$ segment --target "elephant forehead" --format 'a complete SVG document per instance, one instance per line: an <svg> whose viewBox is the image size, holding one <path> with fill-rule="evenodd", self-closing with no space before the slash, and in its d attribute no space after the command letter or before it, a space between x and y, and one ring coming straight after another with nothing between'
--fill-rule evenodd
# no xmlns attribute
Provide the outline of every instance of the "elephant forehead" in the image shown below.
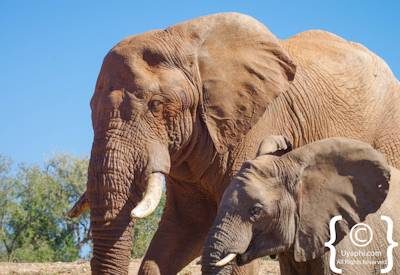
<svg viewBox="0 0 400 275"><path fill-rule="evenodd" d="M239 173L239 175L243 174L247 174L249 176L259 177L261 179L260 180L269 178L275 176L275 167L273 159L271 159L271 157L267 155L262 155L255 158L255 159L244 162Z"/></svg>
<svg viewBox="0 0 400 275"><path fill-rule="evenodd" d="M174 39L171 35L167 35L166 32L155 31L127 38L116 45L107 55L103 63L103 67L106 74L114 80L122 79L126 82L134 83L137 87L148 87L153 90L158 87L149 87L160 82L171 85L177 83L184 78L180 68L184 62L183 50L183 46L176 43L177 38Z"/></svg>
<svg viewBox="0 0 400 275"><path fill-rule="evenodd" d="M117 53L111 52L107 56L104 62L100 79L99 80L99 88L104 87L106 90L123 88L131 92L139 93L156 92L160 92L160 86L164 86L164 90L168 90L172 87L175 87L184 80L184 76L178 68L163 66L151 66L140 57L131 56L130 58L126 58Z"/></svg>
<svg viewBox="0 0 400 275"><path fill-rule="evenodd" d="M140 53L145 49L152 45L156 44L156 39L153 38L158 37L162 37L162 31L158 30L153 30L155 31L149 31L141 34L129 36L117 43L111 50L112 51L118 53L122 55L128 56L136 53Z"/></svg>
<svg viewBox="0 0 400 275"><path fill-rule="evenodd" d="M151 67L157 65L160 63L167 62L171 64L178 62L179 64L181 58L188 55L191 49L188 45L187 41L181 36L168 30L155 30L138 35L129 37L123 40L114 46L111 51L120 55L129 60L132 65L141 60Z"/></svg>
<svg viewBox="0 0 400 275"><path fill-rule="evenodd" d="M262 202L278 200L282 197L282 192L281 183L279 178L258 173L257 171L245 170L235 177L235 183L233 184L234 188L237 192L238 201L249 200Z"/></svg>
<svg viewBox="0 0 400 275"><path fill-rule="evenodd" d="M253 197L266 197L270 199L277 199L281 197L282 192L282 188L280 188L280 180L275 177L266 177L253 174L250 174L243 188L247 194Z"/></svg>

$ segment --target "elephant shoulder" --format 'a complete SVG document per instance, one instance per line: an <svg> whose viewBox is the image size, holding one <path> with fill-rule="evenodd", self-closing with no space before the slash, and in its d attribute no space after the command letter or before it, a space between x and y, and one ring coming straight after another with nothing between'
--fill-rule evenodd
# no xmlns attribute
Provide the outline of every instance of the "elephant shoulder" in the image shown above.
<svg viewBox="0 0 400 275"><path fill-rule="evenodd" d="M344 39L339 36L329 32L321 30L310 30L298 34L286 40L282 41L283 46L286 48L296 65L303 68L306 72L315 71L324 72L324 76L329 76L337 86L343 88L342 90L352 93L362 87L364 91L373 91L378 94L382 92L382 87L386 87L393 82L394 76L387 64L378 56L361 44Z"/></svg>
<svg viewBox="0 0 400 275"><path fill-rule="evenodd" d="M346 71L349 69L353 71L359 69L362 71L368 68L386 75L393 75L385 62L378 56L363 45L359 43L347 40L337 35L327 31L321 30L308 30L295 35L281 42L294 57L308 62L308 64L313 63L318 64L323 68L325 63L329 67L337 68Z"/></svg>
<svg viewBox="0 0 400 275"><path fill-rule="evenodd" d="M319 30L310 30L304 31L293 36L286 41L296 41L303 40L307 41L312 40L325 40L329 41L329 40L333 41L342 42L346 42L346 40L339 36L328 31L317 29Z"/></svg>
<svg viewBox="0 0 400 275"><path fill-rule="evenodd" d="M300 33L282 42L295 55L302 57L303 59L307 59L311 58L315 60L320 60L321 62L334 61L343 64L343 61L351 61L348 59L353 59L351 63L345 62L348 64L355 64L352 62L357 61L357 63L370 63L372 55L368 49L360 44L349 41L337 35L327 31L321 30L309 30Z"/></svg>

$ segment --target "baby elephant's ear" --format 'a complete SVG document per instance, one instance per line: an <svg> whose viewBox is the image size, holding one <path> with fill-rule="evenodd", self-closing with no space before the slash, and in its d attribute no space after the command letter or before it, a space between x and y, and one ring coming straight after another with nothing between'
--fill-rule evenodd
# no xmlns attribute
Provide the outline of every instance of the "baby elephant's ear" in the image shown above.
<svg viewBox="0 0 400 275"><path fill-rule="evenodd" d="M336 242L340 241L350 230L352 226L364 220L368 214L376 212L386 198L389 187L390 175L390 169L382 155L366 143L344 138L332 138L306 145L288 154L292 160L298 160L300 169L298 175L298 180L295 184L294 192L297 196L299 211L299 218L294 247L294 256L296 261L301 262L317 258L325 252L324 243L330 240L329 223L332 218L338 215L342 215L342 221L336 223Z"/></svg>
<svg viewBox="0 0 400 275"><path fill-rule="evenodd" d="M272 155L280 156L292 150L292 145L288 138L284 136L278 135L271 135L266 137L262 140L258 149L257 156L269 154Z"/></svg>

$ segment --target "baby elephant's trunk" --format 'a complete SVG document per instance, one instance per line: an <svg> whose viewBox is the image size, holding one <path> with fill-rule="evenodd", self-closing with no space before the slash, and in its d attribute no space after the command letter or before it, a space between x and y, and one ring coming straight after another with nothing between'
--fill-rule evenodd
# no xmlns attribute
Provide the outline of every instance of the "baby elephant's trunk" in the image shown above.
<svg viewBox="0 0 400 275"><path fill-rule="evenodd" d="M238 215L221 214L225 212L221 208L213 226L208 235L202 257L202 274L231 274L233 267L236 263L236 255L239 253L243 253L247 248L251 239L251 230L250 226L242 222L242 219Z"/></svg>

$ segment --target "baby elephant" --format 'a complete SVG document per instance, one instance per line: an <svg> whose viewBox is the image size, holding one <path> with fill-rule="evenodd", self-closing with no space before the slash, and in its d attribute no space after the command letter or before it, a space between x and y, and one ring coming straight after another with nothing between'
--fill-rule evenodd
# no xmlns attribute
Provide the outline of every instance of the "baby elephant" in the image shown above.
<svg viewBox="0 0 400 275"><path fill-rule="evenodd" d="M400 274L400 257L396 242L400 236L399 202L400 196L400 172L387 164L383 156L366 143L344 138L331 138L315 142L291 151L289 144L282 145L283 137L272 136L265 139L256 158L244 163L240 171L227 188L221 201L216 219L207 239L202 258L202 274L230 274L234 263L242 266L256 258L268 255L279 255L281 274L302 274L306 275L337 274Z"/></svg>

